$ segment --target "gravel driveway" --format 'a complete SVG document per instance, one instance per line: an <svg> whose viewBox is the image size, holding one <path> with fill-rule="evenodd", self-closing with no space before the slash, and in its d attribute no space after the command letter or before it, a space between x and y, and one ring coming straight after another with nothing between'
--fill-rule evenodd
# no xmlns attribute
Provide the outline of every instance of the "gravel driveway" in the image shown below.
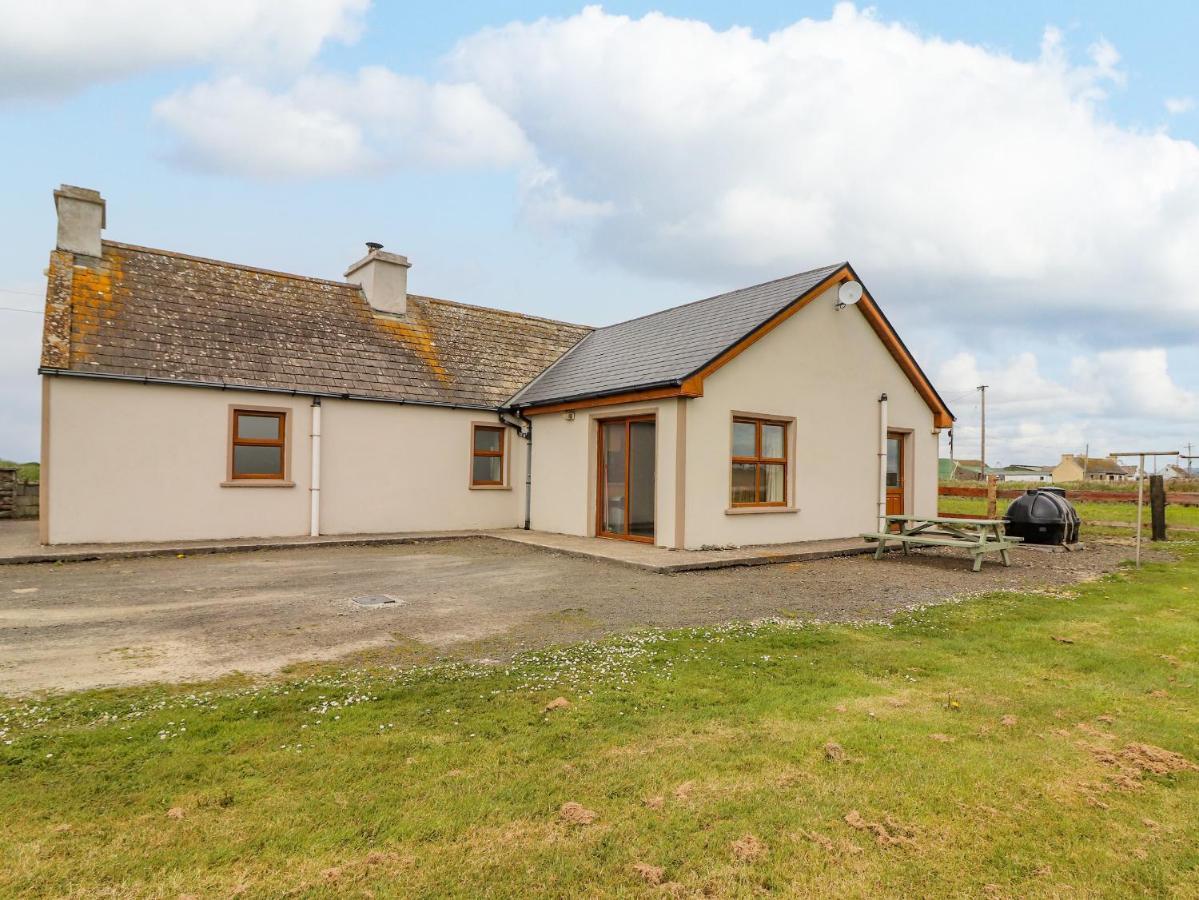
<svg viewBox="0 0 1199 900"><path fill-rule="evenodd" d="M1012 569L988 563L980 574L970 573L967 557L927 552L880 561L859 557L665 576L483 538L404 546L309 548L233 554L4 567L0 574L0 693L20 693L161 681L193 681L235 672L270 673L291 664L347 657L385 662L420 662L443 656L470 659L501 659L522 649L592 638L641 626L685 626L777 616L841 620L882 618L912 604L937 602L965 592L1067 583L1109 571L1130 555L1130 547L1098 543L1079 553L1014 552ZM376 609L359 608L353 597L388 594L398 602Z"/></svg>

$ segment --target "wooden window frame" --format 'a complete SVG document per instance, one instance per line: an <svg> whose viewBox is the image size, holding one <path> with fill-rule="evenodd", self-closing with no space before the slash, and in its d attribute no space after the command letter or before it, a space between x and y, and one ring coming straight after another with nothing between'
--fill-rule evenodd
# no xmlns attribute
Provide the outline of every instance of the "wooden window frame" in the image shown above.
<svg viewBox="0 0 1199 900"><path fill-rule="evenodd" d="M470 489L487 490L507 489L507 473L508 428L504 425L487 422L471 422L468 482ZM498 458L500 462L500 479L496 481L479 481L475 480L474 463L476 458ZM476 435L480 430L495 431L500 434L499 451L481 451L476 448Z"/></svg>
<svg viewBox="0 0 1199 900"><path fill-rule="evenodd" d="M228 448L227 484L252 484L257 483L288 484L290 431L288 420L291 410L278 408L263 408L247 406L230 406L230 426ZM281 469L278 473L249 473L237 474L235 466L235 450L236 446L266 446L279 448ZM263 439L239 438L238 419L243 416L273 417L279 420L279 439Z"/></svg>
<svg viewBox="0 0 1199 900"><path fill-rule="evenodd" d="M791 495L789 454L791 447L790 431L791 424L790 420L743 414L734 414L730 428L729 499L729 508L734 510L747 509L790 509ZM782 465L783 500L779 501L767 501L735 502L733 496L732 467L737 464L755 464L755 497L759 492L762 464ZM733 432L738 424L751 424L755 426L755 454L751 456L737 456L732 453ZM781 457L767 457L762 455L762 440L763 424L781 427L783 435L783 452Z"/></svg>

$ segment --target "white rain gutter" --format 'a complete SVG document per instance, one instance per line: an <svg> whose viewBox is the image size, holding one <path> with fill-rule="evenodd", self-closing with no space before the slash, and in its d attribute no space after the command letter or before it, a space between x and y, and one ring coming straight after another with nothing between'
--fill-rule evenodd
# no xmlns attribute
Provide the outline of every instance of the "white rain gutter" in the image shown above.
<svg viewBox="0 0 1199 900"><path fill-rule="evenodd" d="M310 489L310 536L317 537L320 533L320 461L321 439L321 399L314 396L311 407L311 466Z"/></svg>
<svg viewBox="0 0 1199 900"><path fill-rule="evenodd" d="M887 489L886 481L887 471L888 396L884 392L879 399L879 438L878 461L878 501L877 518L880 532L886 531L886 511Z"/></svg>

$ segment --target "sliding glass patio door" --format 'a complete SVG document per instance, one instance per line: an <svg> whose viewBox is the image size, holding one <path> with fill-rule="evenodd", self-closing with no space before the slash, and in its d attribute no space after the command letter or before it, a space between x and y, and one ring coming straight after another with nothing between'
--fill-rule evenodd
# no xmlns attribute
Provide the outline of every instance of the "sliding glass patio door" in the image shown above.
<svg viewBox="0 0 1199 900"><path fill-rule="evenodd" d="M597 494L597 533L601 536L652 542L655 535L655 452L656 446L655 421L651 415L602 421L598 423L599 479Z"/></svg>

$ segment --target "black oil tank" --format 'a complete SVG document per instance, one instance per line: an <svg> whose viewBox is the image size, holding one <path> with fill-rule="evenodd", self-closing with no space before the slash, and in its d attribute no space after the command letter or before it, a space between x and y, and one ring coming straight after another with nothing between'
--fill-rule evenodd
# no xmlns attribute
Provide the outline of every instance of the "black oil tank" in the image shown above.
<svg viewBox="0 0 1199 900"><path fill-rule="evenodd" d="M1065 489L1053 487L1032 489L1011 502L1005 513L1006 524L1005 529L1006 534L1022 538L1026 544L1071 544L1079 542L1080 518L1072 505L1066 498Z"/></svg>

